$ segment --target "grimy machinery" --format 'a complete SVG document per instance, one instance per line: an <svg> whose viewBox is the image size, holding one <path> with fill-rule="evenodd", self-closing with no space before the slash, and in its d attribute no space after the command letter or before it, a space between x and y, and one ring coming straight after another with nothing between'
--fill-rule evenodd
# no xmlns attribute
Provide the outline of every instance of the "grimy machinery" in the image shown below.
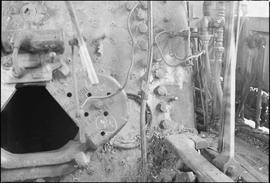
<svg viewBox="0 0 270 183"><path fill-rule="evenodd" d="M233 23L238 20L239 4L235 2L218 1L214 2L207 1L202 3L200 9L202 16L197 18L188 1L89 1L64 2L60 1L2 1L1 57L1 181L40 180L40 178L66 176L77 170L86 170L88 177L81 178L80 181L147 181L160 180L151 171L158 158L158 153L166 154L174 160L168 164L182 171L193 172L196 181L211 182L228 182L237 181L242 172L239 164L234 158L234 109L234 94L236 58L235 43L239 35L239 27ZM210 105L214 101L215 111L223 111L221 116L218 152L211 162L202 154L209 145L208 141L199 137L197 129L207 129L210 121ZM199 98L204 111L204 123L196 123L194 105ZM164 145L153 144L159 140ZM219 79L222 73L224 77L223 82Z"/></svg>

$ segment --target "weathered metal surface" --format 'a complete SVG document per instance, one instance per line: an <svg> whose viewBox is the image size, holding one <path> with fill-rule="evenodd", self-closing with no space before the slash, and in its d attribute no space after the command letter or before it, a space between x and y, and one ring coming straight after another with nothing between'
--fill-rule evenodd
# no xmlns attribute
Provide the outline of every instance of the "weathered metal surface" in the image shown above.
<svg viewBox="0 0 270 183"><path fill-rule="evenodd" d="M65 83L55 80L47 84L46 88L56 100L70 116L83 132L83 137L84 139L86 134L94 144L98 146L104 143L114 136L124 125L127 121L128 117L127 110L127 97L124 91L121 92L117 95L111 98L105 99L91 99L91 96L106 96L110 93L114 93L120 86L114 79L107 76L99 75L100 84L96 85L91 85L89 80L85 76L86 72L77 72L77 79L81 82L78 84L79 100L80 106L82 106L86 99L90 97L86 104L82 109L82 114L80 118L76 118L76 112L75 99L73 91L73 85L72 81L70 77L64 80ZM101 103L100 106L96 106L97 102Z"/></svg>
<svg viewBox="0 0 270 183"><path fill-rule="evenodd" d="M139 108L142 100L140 96L128 93L127 95L129 100L128 103L128 114L133 114L131 119L131 117L130 116L127 123L119 133L110 141L114 147L118 148L119 149L132 149L137 147L140 145L139 138L139 126L140 110ZM147 127L147 129L150 129L152 120L152 112L150 109L149 105L147 103L146 107L145 116L145 124Z"/></svg>
<svg viewBox="0 0 270 183"><path fill-rule="evenodd" d="M13 169L9 170L3 169L1 167L1 181L4 182L9 182L21 180L34 179L46 177L54 177L61 176L72 173L75 169L76 170L74 161L69 163L57 165L45 166L43 166L19 169Z"/></svg>
<svg viewBox="0 0 270 183"><path fill-rule="evenodd" d="M8 74L5 74L9 72L8 71L3 69L3 67L1 67L1 111L3 110L5 106L11 98L15 92L16 90L15 85L13 84L6 84L4 81L8 78ZM2 61L2 58L1 59Z"/></svg>
<svg viewBox="0 0 270 183"><path fill-rule="evenodd" d="M13 42L24 32L25 36L30 36L24 38L20 46L20 52L41 53L55 52L61 54L64 52L64 42L63 31L60 29L56 30L10 30L1 33L2 39L3 51L7 54L12 52L13 51L12 42Z"/></svg>
<svg viewBox="0 0 270 183"><path fill-rule="evenodd" d="M23 168L40 166L53 165L59 164L66 163L73 160L75 155L83 150L82 148L81 150L81 144L77 141L71 141L62 147L62 148L55 150L47 152L36 153L16 154L11 153L1 148L1 168L10 169Z"/></svg>
<svg viewBox="0 0 270 183"><path fill-rule="evenodd" d="M106 142L118 132L122 128L129 118L133 118L137 113L132 111L127 115L127 99L125 92L134 94L138 94L140 87L142 77L145 71L147 54L147 39L145 26L147 22L146 11L146 3L142 2L138 9L132 14L130 23L135 42L134 66L130 75L126 76L131 59L131 42L129 32L127 28L127 19L131 10L137 2L128 2L122 1L110 2L108 1L104 2L92 1L90 2L80 1L78 2L73 2L74 9L77 15L80 27L96 71L100 78L100 84L96 86L91 86L91 83L87 80L85 68L83 68L77 51L75 48L74 62L75 60L75 70L79 85L78 84L79 101L81 105L88 97L99 95L107 95L108 92L112 93L120 88L126 77L128 77L128 83L125 90L112 98L95 100L91 98L83 108L80 119L76 117L76 109L74 100L73 83L70 73L66 73L59 68L54 71L52 80L47 83L46 88L67 113L80 128L82 142L86 141L84 133L90 137L92 142L96 145L100 145ZM176 125L194 128L194 122L192 92L192 68L180 66L176 68L169 68L163 62L154 45L154 54L153 75L150 76L150 94L147 102L153 114L153 127L157 127L161 121L167 118ZM10 14L10 8L5 10L3 18L6 23L7 29L23 29L28 26L22 23L23 21L30 22L34 22L31 28L54 29L63 28L65 40L65 51L61 60L70 68L69 56L71 58L71 53L67 43L74 35L70 18L63 2L59 1L43 1L41 2L5 2L3 7L10 7L14 8L13 16L9 23L6 19ZM163 30L178 32L187 28L186 10L184 2L179 2L168 1L164 2L153 2L154 36L159 32ZM178 61L169 55L174 51L179 56L186 55L183 38L169 39L163 37L159 41L164 50L164 56L172 63ZM169 99L156 96L153 91L157 86L170 83L169 94L177 95L179 100L175 101L170 101ZM156 111L156 105L161 102L165 102L172 106L169 111L163 114ZM103 173L95 173L93 180L103 180ZM24 13L28 6L29 12L26 16ZM116 79L114 80L106 76L111 76ZM125 173L127 168L121 170ZM104 126L105 122L110 125ZM133 153L127 152L128 156ZM137 165L134 161L135 170ZM162 72L154 72L159 70Z"/></svg>

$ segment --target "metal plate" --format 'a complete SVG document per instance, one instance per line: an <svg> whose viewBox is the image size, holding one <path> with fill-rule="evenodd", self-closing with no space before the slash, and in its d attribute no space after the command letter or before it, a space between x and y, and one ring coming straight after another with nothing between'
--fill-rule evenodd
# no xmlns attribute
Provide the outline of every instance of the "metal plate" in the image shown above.
<svg viewBox="0 0 270 183"><path fill-rule="evenodd" d="M8 76L7 71L2 68L4 67L1 67L1 111L3 110L5 106L11 98L15 92L16 90L16 89L14 84L7 84L3 81L6 80L7 80Z"/></svg>
<svg viewBox="0 0 270 183"><path fill-rule="evenodd" d="M50 69L51 68L47 66L49 65L42 65L42 66L37 68L31 69L26 69L25 74L20 78L16 78L12 76L12 70L10 69L2 72L0 73L7 76L3 79L3 83L9 84L24 83L42 82L46 81L50 81L52 78L52 73Z"/></svg>
<svg viewBox="0 0 270 183"><path fill-rule="evenodd" d="M68 114L80 128L83 133L80 135L87 135L96 147L106 142L110 139L124 126L127 121L128 116L127 111L127 97L124 91L111 98L105 99L98 99L89 100L84 107L82 116L80 118L76 118L76 108L75 103L74 87L72 82L71 77L64 79L55 79L47 84L46 88L50 93ZM92 96L102 96L107 95L108 92L113 93L120 88L118 82L111 77L102 75L98 75L100 82L98 85L91 86L86 76L85 77L86 72L78 72L76 75L79 82L78 90L80 102L80 106L85 101L88 96L86 95L90 92ZM103 104L101 109L98 109L92 105L97 101L102 102ZM85 137L81 137L82 140Z"/></svg>

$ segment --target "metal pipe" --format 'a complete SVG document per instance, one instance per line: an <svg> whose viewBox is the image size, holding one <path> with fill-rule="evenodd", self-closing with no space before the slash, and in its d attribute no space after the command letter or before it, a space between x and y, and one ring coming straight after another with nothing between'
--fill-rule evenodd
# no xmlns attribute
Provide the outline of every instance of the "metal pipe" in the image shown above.
<svg viewBox="0 0 270 183"><path fill-rule="evenodd" d="M72 54L71 58L72 66L72 78L74 86L74 94L75 98L76 110L76 116L80 117L79 116L80 105L79 102L78 89L78 85L75 69L74 53L74 45L71 45L71 50Z"/></svg>
<svg viewBox="0 0 270 183"><path fill-rule="evenodd" d="M218 108L220 111L220 108L222 104L222 99L223 93L221 84L220 79L221 72L222 58L224 50L223 43L224 21L225 23L225 3L224 1L220 1L215 5L217 6L218 16L216 20L217 25L218 23L218 28L216 29L217 35L215 38L216 43L215 44L215 66L214 75L215 81L216 93L217 97L214 98L219 100L216 101L216 104L218 104ZM215 110L220 113L221 112L216 109Z"/></svg>
<svg viewBox="0 0 270 183"><path fill-rule="evenodd" d="M34 153L16 154L7 151L2 148L1 149L1 168L10 169L22 168L29 167L35 167L40 166L53 165L60 164L72 161L73 160L75 155L80 152L82 151L80 142L75 141L72 140L59 149L45 152Z"/></svg>
<svg viewBox="0 0 270 183"><path fill-rule="evenodd" d="M259 48L259 58L258 62L262 65L259 65L259 69L258 76L258 93L256 101L256 114L255 127L258 128L260 127L260 121L261 111L262 95L263 76L264 73L263 72L265 56L265 45L261 44Z"/></svg>
<svg viewBox="0 0 270 183"><path fill-rule="evenodd" d="M148 62L147 69L145 75L145 80L142 81L141 89L142 93L142 100L140 114L140 126L141 146L141 151L142 169L142 181L145 182L147 181L147 148L145 132L146 125L145 124L145 115L146 103L148 98L149 82L151 74L153 57L153 25L152 6L152 1L148 1L147 3L148 9L147 8L148 26L148 58L147 56Z"/></svg>
<svg viewBox="0 0 270 183"><path fill-rule="evenodd" d="M236 57L236 53L234 37L234 2L227 2L229 3L226 9L226 22L225 26L226 36L227 42L225 52L225 60L226 64L224 78L224 89L223 102L221 112L222 112L221 117L221 129L218 142L218 151L226 156L229 156L229 158L234 158L235 138L235 100L235 77Z"/></svg>
<svg viewBox="0 0 270 183"><path fill-rule="evenodd" d="M81 59L83 64L86 68L90 82L92 83L90 84L98 84L99 82L97 75L93 66L92 61L87 48L86 45L86 44L80 31L78 22L74 10L70 1L66 1L66 6L68 11L74 28L77 35L77 37L79 44L79 51Z"/></svg>

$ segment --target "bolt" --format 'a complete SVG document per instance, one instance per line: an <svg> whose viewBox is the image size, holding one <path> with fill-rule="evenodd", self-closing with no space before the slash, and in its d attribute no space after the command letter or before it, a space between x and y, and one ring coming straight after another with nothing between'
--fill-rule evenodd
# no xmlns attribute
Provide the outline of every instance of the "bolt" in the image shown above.
<svg viewBox="0 0 270 183"><path fill-rule="evenodd" d="M24 68L18 67L13 67L12 70L12 75L16 78L21 78L24 74L25 71Z"/></svg>
<svg viewBox="0 0 270 183"><path fill-rule="evenodd" d="M137 43L142 50L147 50L147 48L148 46L146 41L144 40L139 40L138 43Z"/></svg>
<svg viewBox="0 0 270 183"><path fill-rule="evenodd" d="M133 7L133 3L131 2L127 2L125 5L126 9L129 11L131 11Z"/></svg>
<svg viewBox="0 0 270 183"><path fill-rule="evenodd" d="M168 111L167 107L168 108L167 104L164 102L160 102L157 106L158 110L161 112L167 112Z"/></svg>
<svg viewBox="0 0 270 183"><path fill-rule="evenodd" d="M231 177L233 176L234 172L234 168L230 166L231 167L228 167L225 173L227 175Z"/></svg>
<svg viewBox="0 0 270 183"><path fill-rule="evenodd" d="M144 23L140 23L138 26L139 32L142 33L146 33L148 29L147 25Z"/></svg>
<svg viewBox="0 0 270 183"><path fill-rule="evenodd" d="M160 96L166 96L167 94L167 89L163 86L158 86L156 89L156 94Z"/></svg>
<svg viewBox="0 0 270 183"><path fill-rule="evenodd" d="M159 127L162 129L167 129L169 125L170 121L171 120L166 119L162 120L159 124Z"/></svg>
<svg viewBox="0 0 270 183"><path fill-rule="evenodd" d="M140 9L139 9L137 13L137 16L138 20L142 20L146 19L146 15L145 11L144 11Z"/></svg>
<svg viewBox="0 0 270 183"><path fill-rule="evenodd" d="M112 168L111 165L107 165L109 166L105 167L105 172L108 174L112 172Z"/></svg>
<svg viewBox="0 0 270 183"><path fill-rule="evenodd" d="M52 63L53 63L56 56L56 53L54 52L50 52L49 55L51 64Z"/></svg>
<svg viewBox="0 0 270 183"><path fill-rule="evenodd" d="M13 62L12 64L12 58L10 57L4 57L3 60L3 66L7 68L12 66Z"/></svg>
<svg viewBox="0 0 270 183"><path fill-rule="evenodd" d="M154 72L154 76L158 79L160 79L164 77L166 73L165 72L163 69L158 69Z"/></svg>
<svg viewBox="0 0 270 183"><path fill-rule="evenodd" d="M142 9L147 9L147 2L140 1L142 6Z"/></svg>

